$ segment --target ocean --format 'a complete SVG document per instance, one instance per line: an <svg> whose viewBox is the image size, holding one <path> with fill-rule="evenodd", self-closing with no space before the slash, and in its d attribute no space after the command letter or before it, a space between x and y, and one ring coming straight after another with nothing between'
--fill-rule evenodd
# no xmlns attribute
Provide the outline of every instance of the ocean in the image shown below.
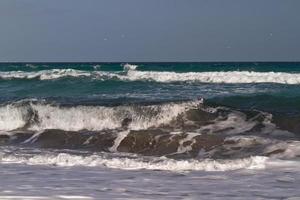
<svg viewBox="0 0 300 200"><path fill-rule="evenodd" d="M0 199L198 199L300 199L300 62L261 62L253 63L225 62L205 63L0 63Z"/></svg>

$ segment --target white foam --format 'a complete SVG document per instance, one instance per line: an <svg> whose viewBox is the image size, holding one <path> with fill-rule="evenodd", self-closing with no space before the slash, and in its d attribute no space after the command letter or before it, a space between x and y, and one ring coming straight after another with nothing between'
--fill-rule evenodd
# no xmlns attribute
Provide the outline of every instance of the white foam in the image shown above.
<svg viewBox="0 0 300 200"><path fill-rule="evenodd" d="M90 200L94 198L91 197L85 196L80 196L76 195L78 196L72 195L59 195L56 197L60 198L65 199L77 200L75 199L85 199L83 200L88 199Z"/></svg>
<svg viewBox="0 0 300 200"><path fill-rule="evenodd" d="M126 71L132 70L136 70L138 66L139 65L135 65L129 64L128 63L124 65L123 69Z"/></svg>
<svg viewBox="0 0 300 200"><path fill-rule="evenodd" d="M133 81L142 80L148 80L160 82L177 82L188 81L192 82L213 83L270 83L293 84L300 84L300 73L266 72L254 72L242 71L220 72L190 72L186 73L166 72L142 71L129 70L126 77L122 78Z"/></svg>
<svg viewBox="0 0 300 200"><path fill-rule="evenodd" d="M29 196L13 195L4 195L0 194L0 199L3 200L48 200L51 198L39 196Z"/></svg>
<svg viewBox="0 0 300 200"><path fill-rule="evenodd" d="M43 132L44 131L40 131L38 132L37 132L34 134L28 139L21 143L24 143L22 144L29 143L34 143Z"/></svg>
<svg viewBox="0 0 300 200"><path fill-rule="evenodd" d="M100 70L101 69L101 65L94 65L93 68L95 70Z"/></svg>
<svg viewBox="0 0 300 200"><path fill-rule="evenodd" d="M179 154L191 151L192 149L193 144L197 143L195 142L197 141L193 138L200 135L199 133L188 132L185 138L184 138L179 141L179 145L177 149L177 153L179 153ZM189 142L187 141L191 141L192 142L188 145L185 145L185 142Z"/></svg>
<svg viewBox="0 0 300 200"><path fill-rule="evenodd" d="M0 130L3 131L7 131L12 130L25 126L28 120L27 115L28 117L28 112L29 112L27 107L18 107L11 105L7 105L5 106L1 106L0 109Z"/></svg>
<svg viewBox="0 0 300 200"><path fill-rule="evenodd" d="M234 141L234 143L230 143L226 145L240 147L249 147L255 145L264 145L271 144L279 141L276 141L278 140L266 138L258 136L252 135L237 135L233 136L225 138L225 143L229 141Z"/></svg>
<svg viewBox="0 0 300 200"><path fill-rule="evenodd" d="M0 78L3 79L33 79L48 80L57 79L65 77L89 77L101 79L106 78L112 78L119 75L111 73L106 72L94 71L87 71L71 69L52 69L50 70L33 71L29 72L21 71L16 71L0 72Z"/></svg>
<svg viewBox="0 0 300 200"><path fill-rule="evenodd" d="M0 107L0 131L8 131L22 128L27 124L29 130L59 129L68 131L89 130L97 130L121 128L123 120L127 118L132 120L128 127L130 129L136 130L141 129L145 129L168 123L186 110L197 104L197 102L191 101L192 102L180 103L173 103L161 105L139 106L121 106L115 107L93 106L62 107L46 104L35 104L31 103L26 105L8 105ZM32 113L37 116L38 120L31 119L32 117Z"/></svg>
<svg viewBox="0 0 300 200"><path fill-rule="evenodd" d="M115 78L125 81L142 81L142 80L168 83L169 82L189 82L212 83L226 83L230 84L235 83L269 83L292 84L300 84L300 73L271 72L261 72L241 71L219 72L189 72L185 73L169 72L141 71L136 70L138 67L138 65L124 64L124 71L128 72L124 75L118 73L99 71L87 71L71 69L58 69L44 70L32 72L18 71L0 72L0 79L32 79L39 78L40 80L44 80L57 79L63 77L90 77L96 79L105 80Z"/></svg>
<svg viewBox="0 0 300 200"><path fill-rule="evenodd" d="M114 141L114 142L113 146L108 149L112 152L117 152L117 149L120 144L122 141L122 140L126 138L126 137L129 133L129 131L121 131L123 132L119 132L117 137Z"/></svg>
<svg viewBox="0 0 300 200"><path fill-rule="evenodd" d="M66 154L68 153L61 153L54 155L32 155L28 156L4 155L0 156L0 163L21 163L31 165L52 165L66 167L78 166L97 167L104 167L121 169L128 170L137 170L141 169L154 170L181 171L225 171L243 169L264 169L267 158L258 156L241 159L231 160L208 160L210 159L199 161L201 160L176 160L164 158L160 158L160 160L144 161L140 159L126 158L108 158L98 155L85 156Z"/></svg>
<svg viewBox="0 0 300 200"><path fill-rule="evenodd" d="M209 133L223 132L221 133L224 134L236 134L245 132L251 130L257 123L258 122L246 120L247 119L246 115L240 112L237 111L229 113L226 119L220 118L220 117L214 120L214 123L203 126L196 131L200 133L209 131Z"/></svg>

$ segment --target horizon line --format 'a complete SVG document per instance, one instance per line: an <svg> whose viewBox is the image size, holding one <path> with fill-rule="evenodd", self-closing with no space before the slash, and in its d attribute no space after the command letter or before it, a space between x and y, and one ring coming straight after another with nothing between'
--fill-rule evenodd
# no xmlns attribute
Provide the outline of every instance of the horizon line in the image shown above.
<svg viewBox="0 0 300 200"><path fill-rule="evenodd" d="M299 61L0 61L0 64L15 63L20 63L24 64L29 63L43 64L45 63L49 64L62 63L99 63L136 63L136 64L141 63L300 63L300 59Z"/></svg>

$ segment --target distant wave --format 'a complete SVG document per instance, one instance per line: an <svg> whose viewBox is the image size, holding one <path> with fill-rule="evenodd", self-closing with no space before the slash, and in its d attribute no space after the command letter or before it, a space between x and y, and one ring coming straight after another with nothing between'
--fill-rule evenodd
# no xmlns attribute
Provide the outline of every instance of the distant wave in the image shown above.
<svg viewBox="0 0 300 200"><path fill-rule="evenodd" d="M32 72L20 71L16 71L0 72L0 79L10 80L11 79L32 79L49 80L62 78L67 77L89 77L101 79L108 79L112 78L118 75L111 73L107 72L95 71L87 71L71 69L50 69L52 70L30 71Z"/></svg>
<svg viewBox="0 0 300 200"><path fill-rule="evenodd" d="M125 71L132 70L136 70L138 67L138 65L134 65L130 64L126 63L128 64L125 64L123 68Z"/></svg>
<svg viewBox="0 0 300 200"><path fill-rule="evenodd" d="M136 71L130 70L127 75L124 79L134 81L141 80L145 80L161 82L191 82L214 83L270 83L293 84L300 84L300 74L284 73L276 72L278 73L272 72L253 72L243 71L221 72L190 72L186 73L166 72L141 71Z"/></svg>
<svg viewBox="0 0 300 200"><path fill-rule="evenodd" d="M166 83L177 82L221 83L233 84L236 83L268 83L291 84L300 84L300 73L271 72L260 72L242 71L220 72L189 72L185 73L149 71L140 71L136 70L138 66L134 65L124 64L124 72L91 71L78 70L72 69L56 69L36 71L27 72L23 71L16 71L0 72L0 79L35 79L46 80L57 79L65 77L71 77L75 78L80 77L89 77L93 79L104 80L116 79L123 81L150 81Z"/></svg>

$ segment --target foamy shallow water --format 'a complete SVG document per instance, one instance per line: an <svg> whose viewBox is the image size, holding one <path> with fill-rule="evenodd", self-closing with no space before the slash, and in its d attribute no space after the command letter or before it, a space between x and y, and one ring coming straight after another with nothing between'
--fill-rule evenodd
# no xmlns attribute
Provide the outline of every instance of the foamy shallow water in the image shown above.
<svg viewBox="0 0 300 200"><path fill-rule="evenodd" d="M149 170L142 169L138 170L129 170L115 169L104 167L84 167L80 166L72 167L61 167L45 165L5 164L0 164L0 179L5 181L0 181L0 199L218 199L296 199L300 197L299 185L300 183L300 171L292 167L271 167L264 170L239 170L223 172L212 172L202 171L180 172Z"/></svg>
<svg viewBox="0 0 300 200"><path fill-rule="evenodd" d="M223 161L204 160L178 161L166 158L144 157L143 161L140 156L130 154L110 153L95 154L88 156L84 152L70 151L60 152L49 150L19 149L9 148L2 151L0 162L0 199L242 199L295 199L300 198L300 192L299 188L300 178L299 161L293 160L282 160L270 158L256 157Z"/></svg>

